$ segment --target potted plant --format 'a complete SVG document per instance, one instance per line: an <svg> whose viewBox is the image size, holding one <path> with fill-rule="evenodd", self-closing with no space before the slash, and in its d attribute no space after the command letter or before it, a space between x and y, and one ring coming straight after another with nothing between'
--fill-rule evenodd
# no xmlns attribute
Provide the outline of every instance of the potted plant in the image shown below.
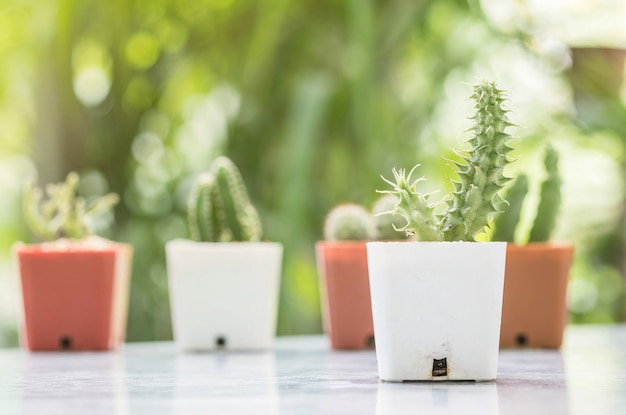
<svg viewBox="0 0 626 415"><path fill-rule="evenodd" d="M399 239L402 234L394 229L390 220L391 216L374 216L390 209L395 203L395 197L386 194L376 202L371 213L358 204L341 204L332 209L326 217L324 228L324 240L316 243L316 254L321 293L324 328L329 337L332 349L362 349L374 347L374 332L372 319L366 246L366 241L378 239Z"/></svg>
<svg viewBox="0 0 626 415"><path fill-rule="evenodd" d="M190 193L188 201L188 226L192 240L174 240L165 244L174 339L181 350L195 350L236 349L243 350L266 349L270 347L275 335L282 256L282 245L278 243L261 242L261 223L256 210L249 200L248 194L239 171L231 160L222 156L214 160L208 172L199 175Z"/></svg>
<svg viewBox="0 0 626 415"><path fill-rule="evenodd" d="M393 171L395 182L383 178L393 189L381 191L397 197L396 206L388 213L401 215L406 222L402 229L415 235L417 242L367 242L368 263L379 375L383 381L428 380L492 380L496 378L506 242L475 242L476 237L484 233L491 220L506 205L498 193L506 182L503 170L509 161L508 156L510 135L505 131L510 125L504 105L504 93L493 83L484 81L474 87L475 112L469 150L455 164L458 178L451 193L442 200L440 212L437 203L431 203L432 194L421 195L416 187L425 178L411 179L417 165L408 174L402 169Z"/></svg>
<svg viewBox="0 0 626 415"><path fill-rule="evenodd" d="M25 220L35 234L47 242L29 245L18 243L14 248L19 270L23 300L24 317L21 329L21 342L30 350L108 350L117 347L125 338L132 252L130 245L110 241L93 235L95 218L112 208L120 200L116 194L110 194L89 203L83 198L75 195L79 180L78 173L70 173L64 183L49 184L46 188L48 199L44 200L44 192L32 183L26 187L23 196L23 204Z"/></svg>
<svg viewBox="0 0 626 415"><path fill-rule="evenodd" d="M520 240L524 237L517 237L518 244L508 243L507 250L500 344L504 348L511 347L559 348L562 343L564 330L567 322L567 310L566 297L569 274L574 249L572 243L554 243L550 241L556 222L561 202L561 181L558 171L558 154L552 147L548 147L545 154L544 163L546 176L540 187L540 200L537 206L537 213L526 242ZM519 226L522 207L528 191L528 180L526 175L520 175L513 183L506 195L510 205L507 211L498 217L494 224L493 240L512 242L516 241L515 234Z"/></svg>

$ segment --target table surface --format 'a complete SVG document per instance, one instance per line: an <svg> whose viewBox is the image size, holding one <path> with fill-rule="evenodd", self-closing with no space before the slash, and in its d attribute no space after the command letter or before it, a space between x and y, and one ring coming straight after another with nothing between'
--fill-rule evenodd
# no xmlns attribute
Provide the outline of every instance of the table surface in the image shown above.
<svg viewBox="0 0 626 415"><path fill-rule="evenodd" d="M506 350L500 352L498 377L495 382L438 382L386 383L378 381L375 351L331 351L327 339L322 336L285 337L277 339L274 349L268 352L179 353L171 342L131 343L114 352L48 352L32 353L18 349L0 349L0 414L172 414L395 414L424 413L447 414L626 414L626 325L610 326L572 326L567 329L562 350Z"/></svg>

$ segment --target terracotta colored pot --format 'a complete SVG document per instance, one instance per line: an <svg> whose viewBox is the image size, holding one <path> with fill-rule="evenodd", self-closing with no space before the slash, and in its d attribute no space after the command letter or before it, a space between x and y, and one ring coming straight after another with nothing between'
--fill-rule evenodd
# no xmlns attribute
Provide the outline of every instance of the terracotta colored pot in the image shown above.
<svg viewBox="0 0 626 415"><path fill-rule="evenodd" d="M103 248L88 248L48 249L38 245L25 245L16 248L22 287L24 315L21 337L23 345L32 351L47 350L108 350L117 347L125 338L132 252L132 246L124 244L113 243Z"/></svg>
<svg viewBox="0 0 626 415"><path fill-rule="evenodd" d="M371 306L366 245L365 242L317 242L316 247L317 262L320 279L324 326L325 332L330 336L332 349L362 349L374 347L374 333Z"/></svg>
<svg viewBox="0 0 626 415"><path fill-rule="evenodd" d="M564 330L567 323L566 295L569 273L573 255L573 244L531 243L525 246L508 245L507 249L500 347L559 348L562 343Z"/></svg>

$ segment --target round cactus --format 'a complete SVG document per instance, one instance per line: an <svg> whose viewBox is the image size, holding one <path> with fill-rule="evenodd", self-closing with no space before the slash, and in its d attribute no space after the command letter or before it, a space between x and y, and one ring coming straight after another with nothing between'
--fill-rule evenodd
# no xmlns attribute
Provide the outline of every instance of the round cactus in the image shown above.
<svg viewBox="0 0 626 415"><path fill-rule="evenodd" d="M330 212L325 221L324 232L325 239L329 241L346 241L371 240L376 238L376 226L373 218L369 212L361 206L354 204L344 204L336 207Z"/></svg>

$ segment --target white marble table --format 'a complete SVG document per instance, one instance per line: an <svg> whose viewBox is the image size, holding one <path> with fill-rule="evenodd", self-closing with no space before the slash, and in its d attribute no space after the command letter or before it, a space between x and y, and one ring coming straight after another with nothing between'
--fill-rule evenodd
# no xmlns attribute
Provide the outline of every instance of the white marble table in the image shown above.
<svg viewBox="0 0 626 415"><path fill-rule="evenodd" d="M151 343L129 344L117 352L85 353L31 353L17 349L0 350L0 414L70 415L75 414L273 414L504 414L626 414L626 326L568 327L565 344L561 351L502 351L497 382L475 383L383 383L378 381L374 351L332 352L323 336L279 338L272 353L248 353L178 354L172 343Z"/></svg>

